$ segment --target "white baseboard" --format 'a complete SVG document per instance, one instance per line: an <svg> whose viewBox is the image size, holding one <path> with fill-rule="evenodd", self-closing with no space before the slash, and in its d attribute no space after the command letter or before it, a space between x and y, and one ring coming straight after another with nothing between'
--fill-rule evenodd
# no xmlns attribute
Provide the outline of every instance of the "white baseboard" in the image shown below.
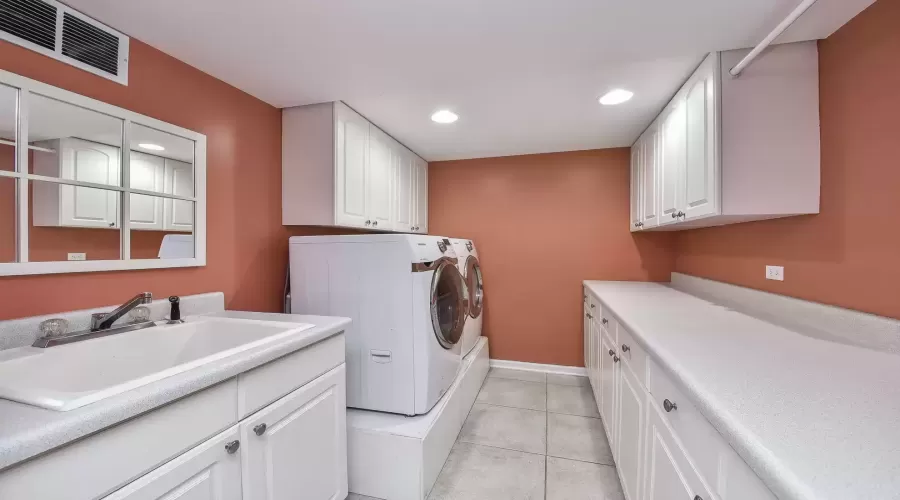
<svg viewBox="0 0 900 500"><path fill-rule="evenodd" d="M516 361L491 359L490 362L490 367L504 368L518 370L568 375L583 376L587 376L586 368L582 367L578 367L558 365L533 363Z"/></svg>

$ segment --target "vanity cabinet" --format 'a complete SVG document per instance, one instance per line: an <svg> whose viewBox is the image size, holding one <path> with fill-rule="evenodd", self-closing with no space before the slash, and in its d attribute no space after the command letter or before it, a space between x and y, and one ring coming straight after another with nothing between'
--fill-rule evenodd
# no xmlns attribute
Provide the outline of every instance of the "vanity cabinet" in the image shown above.
<svg viewBox="0 0 900 500"><path fill-rule="evenodd" d="M427 233L427 163L341 101L283 109L282 171L283 175L282 194L283 224L349 227L385 231Z"/></svg>
<svg viewBox="0 0 900 500"><path fill-rule="evenodd" d="M586 354L586 367L625 497L630 500L775 500L774 496L748 466L694 406L684 392L652 358L612 310L585 286L584 293L585 328ZM595 342L589 331L597 331L599 340Z"/></svg>
<svg viewBox="0 0 900 500"><path fill-rule="evenodd" d="M782 217L819 213L820 158L818 90L818 56L815 42L801 42L773 46L738 77L732 77L728 71L748 52L744 49L709 54L631 148L631 230L676 230Z"/></svg>

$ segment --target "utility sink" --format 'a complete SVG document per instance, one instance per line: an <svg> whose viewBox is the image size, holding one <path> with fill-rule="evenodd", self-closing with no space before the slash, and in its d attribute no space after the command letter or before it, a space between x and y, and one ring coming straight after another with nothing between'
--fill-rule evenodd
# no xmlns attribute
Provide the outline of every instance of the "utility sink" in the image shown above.
<svg viewBox="0 0 900 500"><path fill-rule="evenodd" d="M43 349L24 348L7 351L0 361L0 398L58 411L69 411L192 369L268 344L311 328L312 324L290 323L199 316L187 319L185 323L172 325L161 322L155 327Z"/></svg>

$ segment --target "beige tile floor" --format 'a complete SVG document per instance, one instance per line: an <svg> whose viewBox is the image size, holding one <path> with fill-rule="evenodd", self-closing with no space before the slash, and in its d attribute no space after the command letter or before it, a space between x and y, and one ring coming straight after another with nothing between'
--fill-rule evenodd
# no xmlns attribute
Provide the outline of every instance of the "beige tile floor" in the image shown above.
<svg viewBox="0 0 900 500"><path fill-rule="evenodd" d="M625 500L587 378L492 368L447 460L427 500ZM376 500L351 494L347 500Z"/></svg>

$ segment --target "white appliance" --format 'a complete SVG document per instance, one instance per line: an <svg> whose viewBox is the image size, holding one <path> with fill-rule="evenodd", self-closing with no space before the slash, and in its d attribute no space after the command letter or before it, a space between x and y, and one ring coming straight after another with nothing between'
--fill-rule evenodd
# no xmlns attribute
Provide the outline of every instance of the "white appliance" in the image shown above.
<svg viewBox="0 0 900 500"><path fill-rule="evenodd" d="M458 269L464 279L469 296L468 305L469 303L468 315L464 327L461 343L461 352L464 357L475 347L482 332L483 306L484 295L483 280L477 252L473 242L465 239L450 239L458 259Z"/></svg>
<svg viewBox="0 0 900 500"><path fill-rule="evenodd" d="M347 403L348 407L412 415L427 413L449 388L461 366L461 338L468 309L468 296L462 276L458 271L456 255L449 240L437 236L402 234L371 234L361 235L290 237L291 313L350 317L353 321L346 331Z"/></svg>

